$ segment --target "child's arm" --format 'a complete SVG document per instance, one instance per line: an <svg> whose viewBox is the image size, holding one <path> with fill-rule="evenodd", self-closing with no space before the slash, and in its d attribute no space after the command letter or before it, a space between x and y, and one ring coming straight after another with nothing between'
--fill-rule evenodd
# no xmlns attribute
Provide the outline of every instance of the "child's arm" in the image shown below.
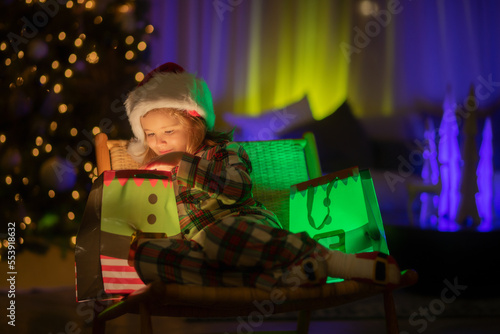
<svg viewBox="0 0 500 334"><path fill-rule="evenodd" d="M208 193L212 198L216 198L226 205L230 205L243 202L251 197L252 181L250 177L251 165L248 156L242 147L235 143L230 143L226 146L220 146L213 148L202 157L185 154L182 159L176 172L177 178L179 185L204 191Z"/></svg>

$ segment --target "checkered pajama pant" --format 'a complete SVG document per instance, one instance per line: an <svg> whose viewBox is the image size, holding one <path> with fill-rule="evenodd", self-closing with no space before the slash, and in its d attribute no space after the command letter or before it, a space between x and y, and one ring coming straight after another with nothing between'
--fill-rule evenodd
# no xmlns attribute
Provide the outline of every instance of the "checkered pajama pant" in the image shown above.
<svg viewBox="0 0 500 334"><path fill-rule="evenodd" d="M154 239L143 243L138 247L135 257L135 267L142 280L146 283L160 279L164 282L210 286L254 286L268 290L275 286L284 285L283 282L290 270L303 260L310 257L325 257L328 250L309 237L306 233L293 234L286 230L272 227L262 224L262 220L252 216L230 216L209 225L197 234L192 240L176 239Z"/></svg>

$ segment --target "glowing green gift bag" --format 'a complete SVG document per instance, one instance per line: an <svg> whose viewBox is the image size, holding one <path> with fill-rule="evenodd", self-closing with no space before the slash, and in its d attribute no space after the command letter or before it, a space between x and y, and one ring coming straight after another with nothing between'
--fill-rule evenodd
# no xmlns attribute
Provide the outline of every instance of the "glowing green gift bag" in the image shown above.
<svg viewBox="0 0 500 334"><path fill-rule="evenodd" d="M290 200L290 231L295 233L306 232L314 239L327 248L349 253L354 253L374 251L379 251L389 254L383 225L374 186L369 170L360 170L355 167L330 174L292 186Z"/></svg>

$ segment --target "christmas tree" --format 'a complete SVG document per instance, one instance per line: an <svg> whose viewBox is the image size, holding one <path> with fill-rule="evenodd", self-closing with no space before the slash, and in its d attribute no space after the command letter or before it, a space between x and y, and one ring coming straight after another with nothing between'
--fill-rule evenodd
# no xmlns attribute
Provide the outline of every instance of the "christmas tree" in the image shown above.
<svg viewBox="0 0 500 334"><path fill-rule="evenodd" d="M5 228L0 231L1 250L4 255L13 233L17 250L29 249L43 253L52 243L67 249L74 246L75 238L91 184L96 175L93 145L93 136L99 132L106 132L111 137L131 137L123 105L126 94L144 77L141 68L147 59L148 39L154 28L147 24L145 17L148 10L146 1L67 1L57 0L33 1L5 1L1 6L0 28L1 32L0 49L2 60L0 105L3 117L0 123L0 185L2 226L15 226L15 233Z"/></svg>

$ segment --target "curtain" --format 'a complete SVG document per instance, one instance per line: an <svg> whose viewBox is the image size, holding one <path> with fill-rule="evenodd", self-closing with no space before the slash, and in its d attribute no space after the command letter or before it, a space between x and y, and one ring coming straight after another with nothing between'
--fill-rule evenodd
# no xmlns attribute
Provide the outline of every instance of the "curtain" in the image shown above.
<svg viewBox="0 0 500 334"><path fill-rule="evenodd" d="M440 110L447 90L451 90L457 103L465 102L472 84L475 88L480 107L494 106L500 95L500 68L498 51L500 43L500 2L493 0L421 0L417 1L349 0L212 0L208 1L188 0L152 0L151 20L155 28L154 39L150 42L151 67L170 61L176 62L205 79L212 91L216 111L253 116L290 105L306 97L313 117L318 120L332 114L344 101L348 101L357 118L405 116L427 110Z"/></svg>

